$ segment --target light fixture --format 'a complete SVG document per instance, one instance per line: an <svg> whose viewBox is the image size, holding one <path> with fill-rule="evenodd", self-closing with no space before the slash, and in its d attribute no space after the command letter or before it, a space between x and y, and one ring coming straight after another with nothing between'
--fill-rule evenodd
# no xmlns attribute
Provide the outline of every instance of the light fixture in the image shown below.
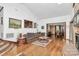
<svg viewBox="0 0 79 59"><path fill-rule="evenodd" d="M56 4L63 4L60 2L58 3Z"/></svg>

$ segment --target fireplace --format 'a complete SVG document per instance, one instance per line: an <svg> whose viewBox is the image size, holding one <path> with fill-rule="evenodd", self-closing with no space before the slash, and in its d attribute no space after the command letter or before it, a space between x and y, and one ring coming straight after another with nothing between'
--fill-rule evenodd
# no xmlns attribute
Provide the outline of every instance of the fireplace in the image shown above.
<svg viewBox="0 0 79 59"><path fill-rule="evenodd" d="M79 33L76 33L76 47L79 51Z"/></svg>

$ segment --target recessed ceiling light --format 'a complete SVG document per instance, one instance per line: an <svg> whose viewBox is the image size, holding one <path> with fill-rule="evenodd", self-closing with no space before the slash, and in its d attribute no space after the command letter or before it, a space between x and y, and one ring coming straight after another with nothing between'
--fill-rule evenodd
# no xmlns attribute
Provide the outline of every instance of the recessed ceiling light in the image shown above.
<svg viewBox="0 0 79 59"><path fill-rule="evenodd" d="M61 3L56 3L59 4L63 4Z"/></svg>

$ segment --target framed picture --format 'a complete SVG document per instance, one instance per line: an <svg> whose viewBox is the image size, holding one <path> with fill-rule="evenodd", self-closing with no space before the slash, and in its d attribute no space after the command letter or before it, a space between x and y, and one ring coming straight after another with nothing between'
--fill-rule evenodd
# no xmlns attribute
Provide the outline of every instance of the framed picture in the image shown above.
<svg viewBox="0 0 79 59"><path fill-rule="evenodd" d="M33 22L28 20L24 20L24 28L32 28L33 26Z"/></svg>
<svg viewBox="0 0 79 59"><path fill-rule="evenodd" d="M17 19L11 18L9 18L9 28L17 28L15 29L21 28L22 24L22 21Z"/></svg>
<svg viewBox="0 0 79 59"><path fill-rule="evenodd" d="M3 17L0 17L0 24L3 25Z"/></svg>
<svg viewBox="0 0 79 59"><path fill-rule="evenodd" d="M3 26L3 17L1 17L1 23Z"/></svg>
<svg viewBox="0 0 79 59"><path fill-rule="evenodd" d="M37 23L34 23L34 28L37 28Z"/></svg>
<svg viewBox="0 0 79 59"><path fill-rule="evenodd" d="M44 26L41 26L41 29L44 29Z"/></svg>

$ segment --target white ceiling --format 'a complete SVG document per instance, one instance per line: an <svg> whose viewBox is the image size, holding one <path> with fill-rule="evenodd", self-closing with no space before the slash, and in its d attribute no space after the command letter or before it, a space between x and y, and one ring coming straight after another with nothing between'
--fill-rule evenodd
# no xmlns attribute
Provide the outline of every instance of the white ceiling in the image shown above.
<svg viewBox="0 0 79 59"><path fill-rule="evenodd" d="M24 3L24 5L28 8L29 8L30 11L34 14L40 19L48 18L62 16L67 15L71 13L72 11L72 3L64 3L60 4L54 3Z"/></svg>

